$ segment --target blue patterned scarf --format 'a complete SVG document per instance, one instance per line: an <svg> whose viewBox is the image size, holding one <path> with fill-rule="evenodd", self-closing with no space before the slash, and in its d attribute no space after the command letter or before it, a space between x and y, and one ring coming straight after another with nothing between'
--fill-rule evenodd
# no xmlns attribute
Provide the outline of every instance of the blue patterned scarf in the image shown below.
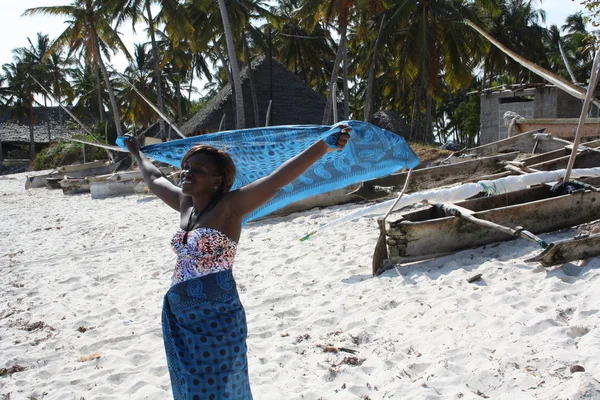
<svg viewBox="0 0 600 400"><path fill-rule="evenodd" d="M180 167L182 158L192 146L206 144L228 151L238 169L233 190L270 174L286 161L303 151L321 137L330 147L334 147L342 124L351 126L350 140L343 150L327 153L296 180L286 186L271 200L247 216L245 222L264 216L292 203L314 196L362 182L391 174L405 167L411 169L417 166L420 160L402 137L368 123L357 121L344 121L332 126L278 126L229 131L197 136L143 147L142 152L155 160ZM116 143L124 147L123 139L119 138Z"/></svg>

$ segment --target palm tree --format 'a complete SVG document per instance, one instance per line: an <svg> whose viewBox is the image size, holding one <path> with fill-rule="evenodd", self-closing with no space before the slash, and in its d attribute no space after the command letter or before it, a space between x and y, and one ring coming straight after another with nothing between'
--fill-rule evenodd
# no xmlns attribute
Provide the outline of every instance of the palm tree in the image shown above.
<svg viewBox="0 0 600 400"><path fill-rule="evenodd" d="M509 48L519 54L526 54L529 60L543 66L548 66L543 41L545 34L544 28L539 25L545 20L545 14L543 10L535 8L533 2L528 0L502 0L499 5L501 11L483 16L486 28L490 35ZM503 75L508 75L512 83L522 81L535 81L540 79L528 71L523 69L520 65L508 58L496 46L491 46L485 55L483 63L484 72L483 87L491 87L495 79L499 79Z"/></svg>
<svg viewBox="0 0 600 400"><path fill-rule="evenodd" d="M56 98L60 101L60 88L68 85L63 67L64 60L55 52L49 53L50 40L48 35L38 33L35 44L28 37L29 47L15 50L25 54L28 61L32 63L30 70L31 75L46 88L51 88ZM43 95L44 103L44 107L47 114L47 103L48 96L44 89L38 87L36 92ZM51 136L50 119L47 115L47 130L49 142L51 142ZM62 112L61 114L61 123L62 121Z"/></svg>
<svg viewBox="0 0 600 400"><path fill-rule="evenodd" d="M588 32L586 27L585 18L581 12L567 16L565 23L561 28L564 33L562 43L567 57L573 64L573 72L578 82L587 82L592 68L593 59L595 55L595 41L593 36Z"/></svg>
<svg viewBox="0 0 600 400"><path fill-rule="evenodd" d="M101 101L101 97L97 96L97 75L95 70L91 65L78 61L73 69L71 76L71 83L73 90L76 95L73 106L77 115L93 115L96 110L105 108Z"/></svg>
<svg viewBox="0 0 600 400"><path fill-rule="evenodd" d="M320 0L306 0L302 6L298 11L298 16L302 18L310 18L311 15L324 15L324 20L327 25L334 19L337 19L337 26L340 37L339 43L337 47L335 60L332 68L330 81L329 83L322 123L327 125L330 121L332 109L338 105L333 103L333 93L336 89L339 72L340 63L345 59L344 55L347 50L346 41L347 43L347 30L350 16L353 10L353 0L329 0L324 3ZM349 98L343 101L348 102ZM314 19L315 23L318 20Z"/></svg>
<svg viewBox="0 0 600 400"><path fill-rule="evenodd" d="M29 120L30 140L30 157L32 161L35 156L34 117L33 108L35 100L34 96L37 91L37 86L30 77L33 72L33 61L24 47L13 50L13 63L8 63L3 65L4 77L6 81L7 91L10 95L7 100L7 104L12 105L12 111L13 117L17 118L21 121L27 116Z"/></svg>
<svg viewBox="0 0 600 400"><path fill-rule="evenodd" d="M427 142L431 141L431 121L433 102L433 96L439 94L441 89L439 76L442 75L449 86L455 89L468 86L471 82L474 69L479 61L477 55L482 53L485 43L463 23L463 19L479 21L478 10L475 3L461 0L430 0L417 2L405 0L396 3L388 9L389 19L388 25L397 29L403 37L402 64L406 74L404 78L413 82L414 88L411 134L411 139ZM425 93L426 99L425 130L421 130L422 97Z"/></svg>
<svg viewBox="0 0 600 400"><path fill-rule="evenodd" d="M276 12L279 17L273 24L273 44L278 59L316 91L326 93L329 89L327 85L330 75L327 67L335 58L336 54L330 45L332 40L327 31L319 21L318 16L312 14L306 17L295 11L298 7L294 1L280 3ZM271 25L267 25L262 30L268 29Z"/></svg>
<svg viewBox="0 0 600 400"><path fill-rule="evenodd" d="M135 26L142 18L147 23L151 46L151 50L153 70L154 74L153 79L153 85L157 94L156 99L160 112L164 114L164 101L163 86L161 76L161 66L156 36L156 26L159 21L159 16L153 16L152 9L153 5L159 5L163 8L170 10L174 10L178 9L178 2L171 0L112 0L113 12L116 17L116 25L118 26L126 19L131 19L132 23L132 27L135 31ZM159 118L160 129L163 139L166 139L165 125L163 120ZM185 21L185 15L180 14L169 16L178 21ZM162 9L158 13L160 16Z"/></svg>
<svg viewBox="0 0 600 400"><path fill-rule="evenodd" d="M236 107L236 129L241 129L245 128L245 120L243 99L243 95L240 77L239 68L236 52L233 40L233 36L230 24L228 12L224 0L218 0L219 9L223 24L223 31L226 40L229 63L232 75L235 95Z"/></svg>
<svg viewBox="0 0 600 400"><path fill-rule="evenodd" d="M64 47L68 48L68 57L79 51L86 62L100 67L109 96L114 120L118 136L122 135L119 107L113 90L111 86L108 72L102 58L103 53L107 55L111 51L121 50L129 59L132 59L117 32L111 25L110 14L111 6L109 2L98 0L75 0L69 5L61 6L39 7L27 9L23 15L28 16L41 14L59 16L65 18L68 26L54 41L51 45L49 51L56 51Z"/></svg>
<svg viewBox="0 0 600 400"><path fill-rule="evenodd" d="M155 116L155 114L151 107L134 91L129 84L122 82L118 78L117 83L117 95L123 107L123 116L124 120L130 122L134 127L139 126L146 129L150 124ZM124 72L124 77L140 91L145 97L154 101L155 97L151 83L153 70L152 65L152 56L147 52L145 44L136 44L134 48L134 58Z"/></svg>

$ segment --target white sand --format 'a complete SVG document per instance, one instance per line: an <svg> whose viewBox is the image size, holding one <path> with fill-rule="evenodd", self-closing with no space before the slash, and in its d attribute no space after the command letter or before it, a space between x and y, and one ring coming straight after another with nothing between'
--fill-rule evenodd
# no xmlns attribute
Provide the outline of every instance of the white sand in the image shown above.
<svg viewBox="0 0 600 400"><path fill-rule="evenodd" d="M250 378L255 399L530 399L600 399L600 258L547 270L523 261L539 251L534 244L521 240L461 252L454 255L402 268L371 278L371 258L378 233L374 219L366 218L326 232L304 243L297 240L316 226L358 207L352 205L304 212L248 225L243 232L234 271L247 314ZM171 393L161 336L160 311L175 260L168 243L177 226L177 214L152 196L135 196L93 201L89 195L64 196L60 190L24 189L25 174L0 177L0 369L20 365L26 370L0 376L0 399L170 399ZM324 352L325 345L356 350L356 354ZM570 231L542 236L548 241L575 235ZM465 279L479 272L484 280L470 284ZM582 366L586 372L570 372L572 365ZM87 355L92 361L78 361Z"/></svg>

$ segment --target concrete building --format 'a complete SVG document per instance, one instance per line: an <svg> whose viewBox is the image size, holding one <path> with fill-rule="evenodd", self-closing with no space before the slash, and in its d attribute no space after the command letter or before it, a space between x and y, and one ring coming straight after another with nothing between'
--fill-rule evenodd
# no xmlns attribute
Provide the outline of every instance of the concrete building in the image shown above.
<svg viewBox="0 0 600 400"><path fill-rule="evenodd" d="M579 118L582 107L582 101L566 93L555 86L545 86L487 92L480 93L481 114L480 112L481 122L480 144L485 144L506 138L508 134L508 129L505 125L503 117L507 111L512 111L527 119L536 118Z"/></svg>

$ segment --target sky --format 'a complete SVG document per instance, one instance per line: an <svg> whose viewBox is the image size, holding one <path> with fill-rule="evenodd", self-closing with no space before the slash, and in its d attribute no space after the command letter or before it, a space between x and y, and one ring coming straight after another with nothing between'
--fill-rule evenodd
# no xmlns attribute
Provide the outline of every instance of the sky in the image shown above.
<svg viewBox="0 0 600 400"><path fill-rule="evenodd" d="M0 27L0 65L12 61L12 48L28 46L28 37L35 43L37 32L41 32L49 35L51 40L60 34L66 27L62 19L57 17L43 16L25 17L21 16L26 9L35 7L63 5L70 4L70 0L3 0L0 9L0 17L2 21ZM566 16L578 11L584 11L583 6L579 5L580 0L538 0L538 5L546 11L546 25L556 24L560 26L564 23ZM130 23L126 23L121 29L122 39L129 51L133 54L133 44L147 41L143 25L137 28L137 35L132 32ZM113 64L120 71L124 70L127 64L124 56L121 55L112 60Z"/></svg>

